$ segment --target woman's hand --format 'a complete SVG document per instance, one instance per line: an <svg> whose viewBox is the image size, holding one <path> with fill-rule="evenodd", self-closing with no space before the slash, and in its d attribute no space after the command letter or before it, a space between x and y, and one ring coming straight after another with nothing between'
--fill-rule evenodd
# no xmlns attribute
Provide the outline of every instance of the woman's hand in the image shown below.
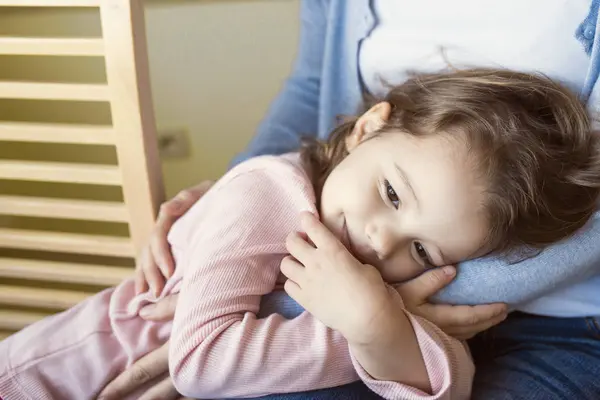
<svg viewBox="0 0 600 400"><path fill-rule="evenodd" d="M156 303L147 305L142 308L139 313L140 317L146 320L153 321L168 321L173 320L175 312L179 293L174 293L176 294L171 294L163 298Z"/></svg>
<svg viewBox="0 0 600 400"><path fill-rule="evenodd" d="M425 318L434 323L449 335L462 340L466 340L504 320L507 315L507 306L503 303L498 303L474 306L437 304L429 303L428 299L450 283L456 275L456 269L452 266L432 269L411 280L395 287L401 296L407 310L414 314Z"/></svg>
<svg viewBox="0 0 600 400"><path fill-rule="evenodd" d="M137 361L106 386L98 396L98 400L120 400L144 387L148 389L138 398L141 400L174 400L183 399L176 390L168 373L168 349L169 341L159 348L149 353Z"/></svg>
<svg viewBox="0 0 600 400"><path fill-rule="evenodd" d="M296 233L291 234L286 241L287 248L291 255L281 262L281 271L288 279L285 284L285 291L303 307L328 327L338 331L349 341L360 342L369 341L372 335L377 334L370 328L379 325L375 322L383 310L388 310L392 301L388 287L375 267L363 264L354 258L338 239L312 214L306 213L302 218L302 228L306 233L307 239ZM309 244L308 239L315 245Z"/></svg>
<svg viewBox="0 0 600 400"><path fill-rule="evenodd" d="M188 211L192 206L196 202L208 191L213 184L213 181L204 181L198 185L180 192L172 199L162 204L160 208L156 223L150 238L149 242L142 251L137 263L135 275L135 286L137 294L147 291L149 288L157 297L164 287L165 281L173 274L175 267L170 247L167 241L167 236L172 226L176 220Z"/></svg>
<svg viewBox="0 0 600 400"><path fill-rule="evenodd" d="M130 367L124 371L106 386L98 397L99 400L119 400L143 387L148 387L139 400L169 400L181 399L174 386L168 374L168 341L164 345L141 358ZM157 321L167 321L173 319L179 294L172 294L162 299L157 303L148 305L140 310L140 316L146 320ZM151 381L155 381L149 387Z"/></svg>

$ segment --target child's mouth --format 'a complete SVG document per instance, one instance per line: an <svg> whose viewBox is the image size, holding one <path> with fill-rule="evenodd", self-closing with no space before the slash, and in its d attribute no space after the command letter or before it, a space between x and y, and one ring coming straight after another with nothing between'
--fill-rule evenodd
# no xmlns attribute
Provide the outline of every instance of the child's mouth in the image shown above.
<svg viewBox="0 0 600 400"><path fill-rule="evenodd" d="M344 215L344 222L342 225L342 243L355 258L362 263L371 265L375 266L379 263L377 262L378 258L377 255L369 245L363 245L352 240L352 236L349 229L346 221L346 217Z"/></svg>
<svg viewBox="0 0 600 400"><path fill-rule="evenodd" d="M342 243L355 258L364 264L372 264L373 261L369 261L366 255L370 253L367 248L364 254L363 252L359 251L359 247L355 245L350 234L346 220L345 216L342 229Z"/></svg>

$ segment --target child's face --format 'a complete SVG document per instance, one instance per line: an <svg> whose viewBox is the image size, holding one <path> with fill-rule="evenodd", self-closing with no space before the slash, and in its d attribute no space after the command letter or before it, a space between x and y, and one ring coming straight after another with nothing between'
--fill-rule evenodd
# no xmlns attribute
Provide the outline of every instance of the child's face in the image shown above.
<svg viewBox="0 0 600 400"><path fill-rule="evenodd" d="M389 106L384 103L365 114L358 122L352 135L346 142L350 153L333 171L324 184L320 207L322 221L348 248L360 261L377 267L387 282L398 282L417 276L431 265L438 266L451 264L480 255L489 227L482 211L483 191L469 165L466 146L459 141L442 136L413 137L407 134L391 132L373 136L372 134L389 115Z"/></svg>

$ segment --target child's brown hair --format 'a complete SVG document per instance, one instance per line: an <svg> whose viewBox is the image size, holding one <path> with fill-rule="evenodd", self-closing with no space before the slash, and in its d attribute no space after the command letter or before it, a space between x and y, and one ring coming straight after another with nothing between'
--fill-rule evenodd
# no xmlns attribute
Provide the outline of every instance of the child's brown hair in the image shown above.
<svg viewBox="0 0 600 400"><path fill-rule="evenodd" d="M600 136L592 131L591 121L582 102L566 88L546 77L503 70L473 69L452 72L417 76L392 89L382 101L390 103L392 110L389 119L376 134L394 131L419 136L440 134L463 140L476 160L474 165L485 183L486 204L485 208L491 229L486 247L495 252L504 252L527 248L539 249L569 236L585 225L597 208L600 191ZM353 118L337 126L326 143L314 140L306 141L300 153L311 172L318 194L328 174L347 156L345 140L353 131L357 118Z"/></svg>

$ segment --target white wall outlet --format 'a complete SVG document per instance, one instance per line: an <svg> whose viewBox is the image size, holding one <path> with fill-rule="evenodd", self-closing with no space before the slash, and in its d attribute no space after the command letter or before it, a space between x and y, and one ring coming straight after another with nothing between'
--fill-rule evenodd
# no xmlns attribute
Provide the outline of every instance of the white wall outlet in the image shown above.
<svg viewBox="0 0 600 400"><path fill-rule="evenodd" d="M160 156L165 159L186 158L190 156L191 152L191 144L187 129L183 128L175 128L171 129L162 129L158 131L158 147Z"/></svg>

